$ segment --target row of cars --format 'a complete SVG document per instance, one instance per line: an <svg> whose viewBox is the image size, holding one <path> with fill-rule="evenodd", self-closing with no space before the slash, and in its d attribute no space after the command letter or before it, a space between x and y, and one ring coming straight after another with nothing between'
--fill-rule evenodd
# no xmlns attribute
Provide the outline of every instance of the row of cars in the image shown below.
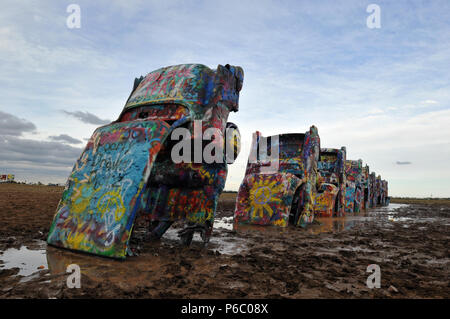
<svg viewBox="0 0 450 319"><path fill-rule="evenodd" d="M311 126L305 134L283 134L267 137L263 137L259 131L254 134L251 153L259 152L256 158L250 156L247 167L245 176L238 193L234 217L237 222L250 224L286 226L290 224L297 226L305 226L313 221L315 216L325 217L342 216L378 206L385 206L389 205L388 188L388 183L374 172L370 172L368 165L363 166L362 160L346 160L346 146L339 149L329 148L321 148L318 130L315 126ZM260 147L269 143L275 140L279 149L278 158L268 158L269 147ZM274 160L278 160L279 165L271 165Z"/></svg>
<svg viewBox="0 0 450 319"><path fill-rule="evenodd" d="M183 64L161 68L135 79L132 90L117 120L96 129L76 162L68 179L49 231L47 242L53 246L109 257L122 259L134 253L128 244L134 233L136 217L140 217L147 222L147 240L159 240L175 221L185 221L179 233L182 243L189 246L195 232L199 233L204 243L208 243L212 233L216 208L227 178L228 166L238 156L240 148L240 134L236 125L228 121L229 113L239 111L239 94L242 88L244 75L242 67L221 64L214 70L202 64ZM315 215L343 215L346 209L361 209L361 199L367 194L362 191L367 183L368 206L384 203L388 192L381 196L382 182L377 179L352 177L352 170L346 173L345 151L321 149L318 129L313 126L304 134L286 134L264 138L259 132L255 133L246 173L237 200L235 218L239 222L285 226L291 224L303 226L313 221Z"/></svg>

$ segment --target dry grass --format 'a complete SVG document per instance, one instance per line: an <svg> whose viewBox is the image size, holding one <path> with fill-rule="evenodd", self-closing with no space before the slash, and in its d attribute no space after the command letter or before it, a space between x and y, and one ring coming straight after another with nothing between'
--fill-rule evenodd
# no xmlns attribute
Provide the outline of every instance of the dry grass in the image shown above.
<svg viewBox="0 0 450 319"><path fill-rule="evenodd" d="M230 193L232 192L223 192L220 197L220 200L223 201L235 201L236 199L237 194L236 192Z"/></svg>
<svg viewBox="0 0 450 319"><path fill-rule="evenodd" d="M57 186L35 185L31 185L15 183L0 183L0 196L1 196L3 192L22 192L24 191L32 193L62 193L65 187L61 186Z"/></svg>

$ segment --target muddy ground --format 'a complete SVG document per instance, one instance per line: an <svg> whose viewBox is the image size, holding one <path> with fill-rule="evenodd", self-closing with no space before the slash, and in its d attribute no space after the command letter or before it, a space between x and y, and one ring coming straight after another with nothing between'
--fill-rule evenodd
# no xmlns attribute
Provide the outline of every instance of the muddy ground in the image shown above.
<svg viewBox="0 0 450 319"><path fill-rule="evenodd" d="M0 298L450 298L449 268L450 204L444 201L430 204L416 203L405 206L394 204L387 208L375 209L363 214L335 219L324 219L307 229L264 227L233 227L234 194L223 194L218 208L216 228L211 242L205 249L200 246L200 238L195 238L191 248L181 247L176 237L176 229L171 230L158 243L140 243L144 230L140 222L137 228L135 241L141 255L118 261L45 246L45 240L62 191L61 187L0 184ZM79 264L82 273L80 290L67 288L66 266L73 263ZM369 275L366 271L369 264L378 264L381 270L381 288L369 289L365 283Z"/></svg>

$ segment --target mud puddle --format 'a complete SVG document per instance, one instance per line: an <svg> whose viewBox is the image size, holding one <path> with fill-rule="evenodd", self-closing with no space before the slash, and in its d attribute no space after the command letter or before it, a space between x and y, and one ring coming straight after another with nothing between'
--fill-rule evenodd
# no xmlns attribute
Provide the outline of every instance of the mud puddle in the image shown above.
<svg viewBox="0 0 450 319"><path fill-rule="evenodd" d="M391 204L389 207L371 210L365 214L347 217L334 223L324 223L315 228L332 230L313 234L306 229L266 227L256 229L234 228L232 220L235 204L235 194L222 194L211 241L205 249L197 235L191 248L181 246L175 231L156 243L136 240L140 255L120 261L49 247L44 244L63 189L46 186L10 185L0 184L0 298L189 298L431 298L450 298L449 274L450 260L448 245L450 238L450 201L428 201L410 202L408 207ZM375 263L382 267L381 289L367 289L367 265ZM81 270L81 289L67 288L67 267L71 264L78 264ZM37 251L42 262L31 263L21 259L29 251ZM21 273L20 265L13 267L10 255L21 256L15 264L25 263L32 273ZM143 222L137 229L145 234L146 226ZM223 242L226 249L218 248ZM45 267L35 272L40 265Z"/></svg>
<svg viewBox="0 0 450 319"><path fill-rule="evenodd" d="M42 270L48 269L48 265L46 255L46 243L42 241L37 241L29 246L22 246L18 249L14 248L10 248L2 252L0 256L0 270L4 270L18 268L19 272L13 276L21 276L20 282L25 282L35 277L34 275Z"/></svg>
<svg viewBox="0 0 450 319"><path fill-rule="evenodd" d="M246 240L238 237L234 236L235 232L233 230L232 217L228 218L226 217L214 222L214 227L212 237L206 247L208 249L219 252L220 254L231 255L239 254L247 249ZM180 240L178 234L179 229L171 228L166 231L161 240L162 243L166 243L172 246L180 246ZM203 241L198 233L195 232L191 245L199 248L204 247Z"/></svg>
<svg viewBox="0 0 450 319"><path fill-rule="evenodd" d="M313 234L341 232L339 231L349 230L357 226L362 226L364 223L372 221L378 221L385 222L395 218L395 212L401 208L409 206L405 204L390 204L389 206L376 208L357 213L347 213L345 217L321 217L315 218L316 223L307 229L308 232ZM410 220L409 216L407 220ZM399 220L400 221L405 221L406 220Z"/></svg>
<svg viewBox="0 0 450 319"><path fill-rule="evenodd" d="M330 288L320 286L321 280L317 280L326 268L329 283L334 278L345 278L350 267L336 267L351 257L349 264L360 263L363 277L366 265L373 262L394 262L402 256L410 255L410 246L400 251L396 245L390 246L382 240L374 240L373 227L384 230L384 225L403 225L420 220L415 216L400 216L397 210L409 205L392 204L387 207L374 209L340 218L317 218L318 224L311 225L305 230L292 227L281 228L266 226L234 225L232 216L223 216L215 220L213 235L209 243L205 248L199 235L195 234L191 247L183 247L179 240L177 228L170 228L159 242L144 243L140 255L121 261L50 247L43 241L35 241L31 244L18 248L10 248L0 253L0 270L18 268L18 272L8 278L7 294L26 295L31 288L40 290L44 296L64 297L66 293L74 293L65 288L68 265L77 264L81 270L84 293L104 297L120 292L119 296L135 294L152 297L181 297L195 292L200 298L204 295L197 291L208 291L208 295L213 291L242 297L242 291L251 292L254 285L265 287L274 286L279 295L287 294L290 288L295 296L291 280L302 278L296 285L310 285L311 296L328 296ZM415 254L416 262L421 265L426 264L439 269L448 266L448 257L439 255L433 256ZM291 274L285 278L275 271L280 263L295 272L299 265L305 265L304 273L313 273L312 277ZM261 281L264 276L249 278L255 269L273 278L267 282ZM364 291L362 285L357 291L356 296ZM420 218L428 222L432 217ZM383 253L387 249L391 249L392 253ZM355 235L364 237L355 240ZM326 294L319 291L326 288ZM345 280L353 280L353 276Z"/></svg>
<svg viewBox="0 0 450 319"><path fill-rule="evenodd" d="M343 217L316 217L313 224L306 227L305 231L310 234L333 233L351 229L357 226L363 226L364 222L374 221L383 222L396 221L403 222L417 219L410 217L396 217L396 210L410 206L406 204L390 204L389 206L376 208L357 213L348 213ZM232 224L234 231L253 231L265 233L280 233L292 231L291 227L281 228L273 226L245 225L247 224ZM228 222L232 222L232 216Z"/></svg>
<svg viewBox="0 0 450 319"><path fill-rule="evenodd" d="M145 265L146 272L151 267L147 267L151 264L157 269L162 266L158 264L158 253L148 256L144 255L132 257L128 257L126 262L119 261L86 254L73 252L48 246L46 242L41 240L37 240L28 245L23 245L19 248L10 248L0 253L0 270L14 269L18 267L18 271L11 276L20 278L19 283L25 283L40 276L41 271L47 270L46 275L60 276L61 274L65 274L67 266L71 264L76 264L80 266L81 273L93 277L100 277L104 270L109 268L114 270L114 272L122 275L126 274L130 262L134 264L134 268L138 264ZM207 245L206 249L218 254L229 255L239 254L247 249L246 243L245 239L233 237L233 217L224 217L216 220L214 226L213 236ZM154 248L158 249L171 248L182 248L178 235L178 229L170 228L163 236L160 242L149 244ZM199 234L195 234L191 246L195 249L201 249L205 248ZM138 280L138 278L132 278L128 277L127 280ZM44 283L51 283L50 279Z"/></svg>
<svg viewBox="0 0 450 319"><path fill-rule="evenodd" d="M214 228L216 229L220 229L220 228L229 230L233 230L233 216L229 216L231 217L223 217L215 220L214 223Z"/></svg>
<svg viewBox="0 0 450 319"><path fill-rule="evenodd" d="M22 277L19 282L26 282L38 276L40 271L48 269L51 274L55 275L64 273L68 265L73 263L80 264L83 273L95 276L102 269L109 267L116 268L124 263L113 260L62 250L47 246L46 242L41 240L26 246L22 246L18 249L11 248L1 252L0 259L4 264L0 264L0 269L9 269L18 268L19 272L14 275ZM205 249L225 255L238 255L247 251L249 240L242 236L235 235L239 233L243 234L250 232L262 233L269 236L271 233L280 234L292 231L290 227L283 228L264 226L234 224L232 215L215 219L213 235ZM345 217L323 218L315 218L318 223L307 227L306 232L310 234L333 233L351 229L355 226L376 218L398 222L409 221L411 217L394 217L393 212L399 208L409 206L402 204L392 204L387 207L379 208L353 215L349 214ZM180 247L178 229L170 228L164 235L160 243L155 246L156 250L164 247L171 248ZM131 260L144 264L155 263L155 256L147 257L137 256L132 258L128 257L127 262ZM204 249L203 242L199 234L195 234L191 246L195 248ZM127 265L117 273L126 273ZM352 247L351 251L358 251L359 247ZM323 249L322 253L332 253Z"/></svg>

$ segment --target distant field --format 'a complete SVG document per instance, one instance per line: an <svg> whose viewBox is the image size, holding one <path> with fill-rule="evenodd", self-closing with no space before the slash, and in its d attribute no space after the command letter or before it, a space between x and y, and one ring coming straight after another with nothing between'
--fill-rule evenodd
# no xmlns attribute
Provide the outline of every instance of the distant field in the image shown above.
<svg viewBox="0 0 450 319"><path fill-rule="evenodd" d="M220 199L221 200L230 201L228 200L235 201L237 194L238 193L233 193L225 192L221 194Z"/></svg>
<svg viewBox="0 0 450 319"><path fill-rule="evenodd" d="M61 193L63 192L64 188L63 186L55 186L37 185L33 185L14 183L0 183L0 192L5 192L9 191L14 192L23 191L37 193L56 193L60 192Z"/></svg>
<svg viewBox="0 0 450 319"><path fill-rule="evenodd" d="M429 198L401 198L391 197L390 202L391 203L415 204L432 205L439 205L450 206L450 198L433 198L435 199Z"/></svg>
<svg viewBox="0 0 450 319"><path fill-rule="evenodd" d="M2 183L0 186L0 197L2 192L19 192L24 191L32 193L62 193L64 186L29 185L10 183ZM450 206L450 198L413 198L391 197L390 203L418 204L427 205L433 205ZM227 210L230 209L234 210L234 207L237 194L236 192L223 192L220 197L218 209L223 209Z"/></svg>
<svg viewBox="0 0 450 319"><path fill-rule="evenodd" d="M235 202L237 194L238 193L225 192L223 193L222 193L219 199L217 210L220 211L234 211L235 206Z"/></svg>
<svg viewBox="0 0 450 319"><path fill-rule="evenodd" d="M56 192L62 192L64 190L64 186L57 186L37 185L33 185L14 183L0 183L0 191L16 191L39 192L51 193ZM229 201L235 201L237 194L236 192L223 192L221 195L220 200Z"/></svg>

